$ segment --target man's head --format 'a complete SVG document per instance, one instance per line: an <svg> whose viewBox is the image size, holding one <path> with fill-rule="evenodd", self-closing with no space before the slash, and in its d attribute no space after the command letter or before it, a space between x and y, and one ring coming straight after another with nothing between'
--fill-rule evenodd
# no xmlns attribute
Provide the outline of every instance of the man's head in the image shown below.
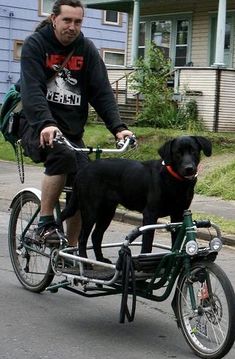
<svg viewBox="0 0 235 359"><path fill-rule="evenodd" d="M66 46L73 42L80 33L81 29L82 22L84 15L84 8L81 2L77 0L57 0L54 4L52 10L51 19L55 34L58 40L65 46Z"/></svg>

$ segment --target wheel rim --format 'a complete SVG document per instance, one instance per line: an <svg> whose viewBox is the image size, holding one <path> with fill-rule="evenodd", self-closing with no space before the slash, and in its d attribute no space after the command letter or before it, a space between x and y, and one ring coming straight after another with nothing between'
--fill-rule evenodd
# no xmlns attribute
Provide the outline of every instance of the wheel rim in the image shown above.
<svg viewBox="0 0 235 359"><path fill-rule="evenodd" d="M39 202L35 200L22 200L18 205L15 210L14 220L11 227L11 232L12 262L16 273L20 281L27 287L38 287L45 280L45 276L50 272L50 250L45 246L31 243L35 235L35 231L39 218L39 214L36 216L25 234L24 239L22 239L22 234L29 222L38 209Z"/></svg>
<svg viewBox="0 0 235 359"><path fill-rule="evenodd" d="M193 287L198 311L197 313L192 310L191 302L189 292L189 287L186 279L184 282L182 287L180 308L183 321L184 330L185 334L195 350L203 354L213 355L221 350L228 336L230 324L229 309L227 299L222 285L214 273L207 269L210 278L213 296L209 299L206 283L194 282Z"/></svg>

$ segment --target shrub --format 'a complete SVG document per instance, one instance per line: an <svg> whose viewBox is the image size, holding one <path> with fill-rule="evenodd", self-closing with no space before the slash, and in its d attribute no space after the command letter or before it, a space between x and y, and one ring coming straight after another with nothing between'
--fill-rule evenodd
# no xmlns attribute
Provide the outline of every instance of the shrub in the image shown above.
<svg viewBox="0 0 235 359"><path fill-rule="evenodd" d="M168 128L196 130L203 129L202 123L198 120L197 104L195 100L189 100L178 107L177 103L173 101L173 90L167 87L167 80L172 73L170 60L165 58L164 54L154 43L150 43L147 48L146 59L141 58L137 60L136 65L137 69L129 78L130 87L143 97L142 106L141 110L137 118L137 126L145 126L159 128Z"/></svg>

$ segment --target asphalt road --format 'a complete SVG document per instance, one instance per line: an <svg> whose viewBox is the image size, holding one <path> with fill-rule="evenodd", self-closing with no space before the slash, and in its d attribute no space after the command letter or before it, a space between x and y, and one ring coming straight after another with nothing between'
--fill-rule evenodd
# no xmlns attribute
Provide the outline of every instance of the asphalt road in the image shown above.
<svg viewBox="0 0 235 359"><path fill-rule="evenodd" d="M0 244L1 251L0 258L0 323L0 359L63 359L67 358L100 359L119 359L123 356L127 359L164 359L169 358L188 359L196 358L187 345L181 333L177 328L170 304L171 298L161 303L138 299L135 321L131 323L119 324L120 295L88 299L66 291L62 289L55 295L45 291L41 294L34 294L22 288L14 273L10 262L7 245L7 225L9 213L3 212L1 207L0 218L0 231L1 235ZM234 249L230 248L225 248L219 256L218 261L227 273L235 288ZM114 221L106 236L105 241L120 241L133 226ZM235 346L225 358L234 359L235 355Z"/></svg>

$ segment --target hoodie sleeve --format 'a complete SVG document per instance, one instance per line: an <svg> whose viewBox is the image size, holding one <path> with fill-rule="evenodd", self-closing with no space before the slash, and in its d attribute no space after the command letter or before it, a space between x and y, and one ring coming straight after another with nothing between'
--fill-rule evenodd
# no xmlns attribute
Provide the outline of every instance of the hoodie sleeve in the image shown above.
<svg viewBox="0 0 235 359"><path fill-rule="evenodd" d="M38 132L47 125L52 124L57 124L51 113L48 104L46 97L47 89L47 80L45 72L45 55L39 38L40 34L34 33L25 40L22 50L21 61L21 94L24 113L30 124Z"/></svg>
<svg viewBox="0 0 235 359"><path fill-rule="evenodd" d="M109 130L111 132L115 135L119 131L123 129L127 129L127 126L121 121L118 106L116 100L114 96L113 91L108 78L107 70L103 61L92 41L85 39L88 41L87 50L87 67L86 71L87 73L86 77L87 81L88 101L102 119Z"/></svg>

